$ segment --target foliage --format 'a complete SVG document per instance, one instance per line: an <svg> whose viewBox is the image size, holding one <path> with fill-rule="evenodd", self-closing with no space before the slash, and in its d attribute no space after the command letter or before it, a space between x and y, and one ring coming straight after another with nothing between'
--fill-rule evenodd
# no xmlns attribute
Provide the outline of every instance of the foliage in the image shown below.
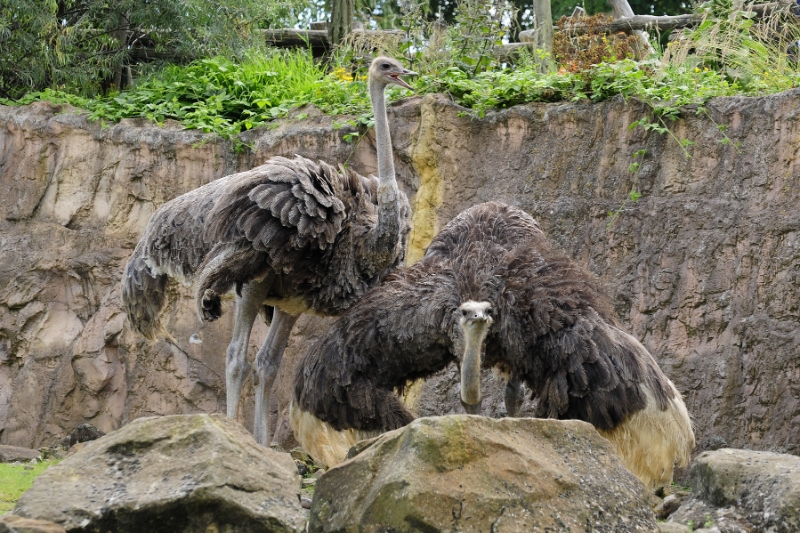
<svg viewBox="0 0 800 533"><path fill-rule="evenodd" d="M698 12L703 18L698 26L682 31L676 40L669 43L663 55L663 63L670 65L685 65L691 68L710 69L724 75L726 79L754 92L785 89L793 86L797 77L797 55L787 54L787 48L800 39L800 27L790 5L786 5L764 18L756 19L753 12L746 10L742 0L710 0L698 6Z"/></svg>
<svg viewBox="0 0 800 533"><path fill-rule="evenodd" d="M17 501L25 491L29 489L33 482L34 478L40 474L49 466L59 461L45 461L37 464L30 470L25 470L23 466L6 463L0 463L0 514L13 509Z"/></svg>
<svg viewBox="0 0 800 533"><path fill-rule="evenodd" d="M252 49L236 61L222 57L198 60L186 66L171 66L138 80L131 90L88 99L73 91L47 90L27 95L15 103L47 99L89 109L92 118L108 121L141 116L160 122L172 118L190 127L232 138L240 132L289 115L291 110L310 104L329 114L354 116L349 123L360 131L372 124L365 79L370 56L377 50L408 58L409 66L422 74L414 83L416 94L443 92L478 117L490 110L534 101L601 101L612 97L637 98L648 104L650 112L630 126L673 136L689 157L692 141L675 137L669 125L681 115L681 105L696 104L697 113L708 118L721 133L721 142L731 143L722 124L715 122L706 102L714 96L767 94L796 86L800 80L797 69L786 60L783 52L768 57L753 50L783 46L783 40L771 45L758 35L778 25L770 19L756 23L746 14L732 11L735 0L714 0L700 7L713 38L699 29L688 32L660 56L637 62L628 57L637 42L632 39L619 40L591 34L582 41L566 38L554 51L562 69L543 72L541 53L524 54L514 66L497 64L490 51L508 30L514 12L505 0L464 0L453 25L447 27L428 21L424 4L414 0L400 0L402 35L379 40L362 36L337 49L327 72L304 50L287 51ZM779 14L785 24L781 39L790 39L798 25ZM408 93L393 86L389 90L390 102ZM347 132L346 140L356 140L360 134Z"/></svg>
<svg viewBox="0 0 800 533"><path fill-rule="evenodd" d="M70 104L89 109L94 119L113 121L121 118L142 116L161 122L169 118L179 120L186 126L217 133L229 138L240 132L288 115L291 109L311 104L332 115L346 114L360 116L358 125L369 124L369 101L363 73L341 67L327 74L314 62L309 52L276 51L266 56L253 56L239 64L220 58L199 60L185 67L173 66L142 81L133 90L103 98L88 99L50 90L29 95L15 103L24 104L39 99ZM474 76L458 67L451 66L441 71L421 75L414 83L416 94L439 92L447 94L457 103L479 117L491 109L508 107L526 102L577 101L601 101L619 95L625 98L638 98L651 104L653 116L636 123L648 129L666 128L668 123L677 118L680 106L703 103L712 97L739 94L763 94L761 85L743 86L710 69L667 66L663 68L658 59L638 62L629 59L612 63L600 63L580 73L562 72L539 73L534 62L520 64L514 69L487 70ZM408 94L404 89L390 88L388 93L390 102Z"/></svg>
<svg viewBox="0 0 800 533"><path fill-rule="evenodd" d="M692 12L692 2L687 0L629 0L629 3L634 13L641 15L676 15ZM562 16L569 16L577 6L583 7L590 15L598 13L607 12L611 11L607 0L551 0L551 6L553 17L556 20Z"/></svg>
<svg viewBox="0 0 800 533"><path fill-rule="evenodd" d="M633 163L629 166L629 170L634 176L634 183L629 194L618 208L615 210L608 212L608 221L606 225L606 229L609 230L615 221L629 203L636 203L641 198L642 194L637 190L638 184L638 175L641 165L639 158L644 158L648 150L642 149L637 151L633 155Z"/></svg>
<svg viewBox="0 0 800 533"><path fill-rule="evenodd" d="M635 203L640 199L642 195L638 192L634 186L630 192L628 196L619 207L615 210L608 212L608 220L606 224L606 229L609 230L628 204L631 202Z"/></svg>
<svg viewBox="0 0 800 533"><path fill-rule="evenodd" d="M613 62L619 59L636 58L638 50L643 44L638 36L622 32L612 35L606 35L603 31L598 31L598 27L608 24L614 20L612 16L604 14L599 14L580 18L580 23L587 29L586 33L574 34L567 29L573 20L566 17L559 19L557 23L558 31L554 34L553 47L553 56L559 66L570 72L582 72L605 61Z"/></svg>
<svg viewBox="0 0 800 533"><path fill-rule="evenodd" d="M5 0L0 7L0 93L5 98L16 98L28 91L57 87L88 95L107 89L112 84L121 87L124 82L146 70L146 63L137 63L133 57L168 58L194 57L223 53L234 57L252 42L254 28L287 19L292 4L301 0L284 0L265 2L258 0L228 0L220 3L201 0L118 0L114 2L99 0Z"/></svg>
<svg viewBox="0 0 800 533"><path fill-rule="evenodd" d="M295 54L277 51L266 55L252 54L238 64L222 57L198 60L185 67L169 66L158 75L142 81L135 89L90 105L93 119L116 120L127 117L144 116L159 123L169 118L179 120L187 127L209 132L217 132L228 138L267 121L286 116L291 108L316 101L335 113L346 112L353 95L342 88L345 83L337 80L324 84L319 83L325 76L320 67L314 64L310 54Z"/></svg>
<svg viewBox="0 0 800 533"><path fill-rule="evenodd" d="M505 15L514 13L510 3L504 0L460 0L455 15L455 25L447 32L448 42L445 49L452 49L452 63L465 71L472 71L473 75L487 69L493 61L493 50L494 46L502 45L502 38L508 32L510 19L504 21Z"/></svg>
<svg viewBox="0 0 800 533"><path fill-rule="evenodd" d="M356 0L356 11L368 26L387 28L397 27L402 11L401 3L393 0ZM635 14L650 15L677 15L692 12L692 2L685 0L628 0ZM590 15L612 11L607 0L551 0L552 19L557 20L563 16L569 16L577 6L583 7ZM438 20L445 23L451 24L455 21L456 11L459 4L459 0L425 0L422 7L428 21ZM517 15L516 23L522 29L533 28L533 0L510 0Z"/></svg>
<svg viewBox="0 0 800 533"><path fill-rule="evenodd" d="M364 78L354 80L350 73L340 70L327 74L321 66L315 63L310 52L272 50L266 54L251 53L240 63L221 57L198 60L186 66L168 66L157 74L140 81L132 90L106 97L87 98L51 90L30 94L14 103L23 104L42 99L89 109L91 119L109 121L132 117L144 117L160 123L167 119L179 120L186 127L216 133L229 140L241 132L288 115L290 110L311 104L330 115L365 114L370 108ZM389 101L397 99L404 90L391 88L388 92ZM0 99L0 104L13 102Z"/></svg>
<svg viewBox="0 0 800 533"><path fill-rule="evenodd" d="M654 111L661 114L687 104L704 102L711 97L738 94L741 88L731 84L715 72L671 67L655 76L653 71L660 66L657 60L638 62L629 59L612 63L599 63L578 74L568 72L539 74L534 65L520 66L515 69L486 72L471 78L462 71L452 68L438 76L423 76L417 84L417 90L425 92L446 92L458 103L473 110L481 116L490 108L502 108L533 101L601 101L619 95L628 98L635 97L652 103Z"/></svg>
<svg viewBox="0 0 800 533"><path fill-rule="evenodd" d="M440 73L454 67L472 76L484 71L495 69L500 66L493 56L494 47L501 45L509 34L514 15L512 4L506 0L461 0L455 15L455 22L448 26L438 21L430 22L426 17L425 4L417 0L399 0L399 27L405 34L401 37L389 35L357 36L338 49L335 60L338 66L356 71L361 75L365 75L368 62L365 58L378 51L397 57L405 56L411 69L432 74Z"/></svg>

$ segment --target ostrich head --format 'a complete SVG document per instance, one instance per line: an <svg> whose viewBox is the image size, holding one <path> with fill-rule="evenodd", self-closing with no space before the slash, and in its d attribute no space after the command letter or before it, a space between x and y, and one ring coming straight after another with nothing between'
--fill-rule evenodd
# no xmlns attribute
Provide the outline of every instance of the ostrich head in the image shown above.
<svg viewBox="0 0 800 533"><path fill-rule="evenodd" d="M491 303L485 301L479 302L469 300L461 304L458 309L458 326L461 331L463 342L463 354L461 354L461 386L460 393L462 404L467 412L471 414L477 414L480 409L481 394L480 375L481 361L484 342L490 328L494 321L492 317L493 309Z"/></svg>
<svg viewBox="0 0 800 533"><path fill-rule="evenodd" d="M410 85L400 78L400 76L416 76L418 73L405 69L396 59L385 57L378 57L373 60L369 70L369 79L373 80L382 86L393 84L399 85L408 89L413 89Z"/></svg>

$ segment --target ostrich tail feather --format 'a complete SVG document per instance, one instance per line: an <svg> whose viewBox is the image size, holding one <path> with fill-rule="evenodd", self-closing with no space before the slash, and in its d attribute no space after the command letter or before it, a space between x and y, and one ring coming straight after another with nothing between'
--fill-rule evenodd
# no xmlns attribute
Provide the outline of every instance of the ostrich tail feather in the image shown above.
<svg viewBox="0 0 800 533"><path fill-rule="evenodd" d="M695 445L695 438L690 417L680 394L670 380L669 385L674 393L674 397L668 401L667 408L662 411L648 387L642 386L647 398L647 404L645 408L635 413L612 430L598 430L600 434L609 440L627 468L642 481L650 489L668 485L672 482L674 466L684 467L688 465Z"/></svg>
<svg viewBox="0 0 800 533"><path fill-rule="evenodd" d="M150 340L155 340L160 337L172 338L163 326L160 320L160 314L166 304L166 287L168 279L167 273L157 273L147 263L144 257L144 246L140 243L126 265L121 283L122 287L122 306L132 327L146 338Z"/></svg>
<svg viewBox="0 0 800 533"><path fill-rule="evenodd" d="M295 438L306 452L313 458L315 462L329 468L341 463L345 458L350 448L358 441L377 436L380 431L364 431L352 429L337 431L329 424L321 420L309 412L303 410L292 401L290 405L289 416L290 424L293 430Z"/></svg>

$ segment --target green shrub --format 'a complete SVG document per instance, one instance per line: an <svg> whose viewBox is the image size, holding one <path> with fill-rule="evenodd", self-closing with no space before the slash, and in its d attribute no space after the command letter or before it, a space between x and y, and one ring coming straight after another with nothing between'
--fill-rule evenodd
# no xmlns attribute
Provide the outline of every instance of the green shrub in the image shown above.
<svg viewBox="0 0 800 533"><path fill-rule="evenodd" d="M3 0L0 8L0 97L18 98L28 91L61 88L69 92L92 96L116 83L118 88L125 82L161 64L159 58L185 62L192 58L221 54L236 58L248 46L263 39L256 30L261 27L294 23L293 13L302 2L298 0L226 0L222 2L209 2L205 0L115 0ZM136 51L151 59L145 61L131 59Z"/></svg>

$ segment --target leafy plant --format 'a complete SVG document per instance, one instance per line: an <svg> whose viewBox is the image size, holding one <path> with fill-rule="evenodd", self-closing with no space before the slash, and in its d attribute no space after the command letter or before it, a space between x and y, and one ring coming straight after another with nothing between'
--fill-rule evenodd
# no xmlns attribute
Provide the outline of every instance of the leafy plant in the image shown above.
<svg viewBox="0 0 800 533"><path fill-rule="evenodd" d="M619 207L612 211L608 211L608 222L606 222L606 231L610 230L614 223L617 219L622 211L629 203L634 203L638 202L642 195L639 191L636 190L635 184L628 195Z"/></svg>
<svg viewBox="0 0 800 533"><path fill-rule="evenodd" d="M360 91L354 91L352 86L365 83L344 81L335 74L326 74L320 66L314 63L310 53L297 53L276 50L266 55L250 55L244 62L236 63L221 57L199 60L185 67L169 66L158 75L144 80L132 90L109 98L90 101L87 107L92 111L91 118L109 120L138 116L161 122L169 118L179 120L187 127L218 133L227 138L275 119L286 117L293 108L314 104L328 114L348 114L362 111L368 104L368 97Z"/></svg>
<svg viewBox="0 0 800 533"><path fill-rule="evenodd" d="M726 133L727 125L717 123L710 114L706 105L700 105L697 109L697 114L706 116L713 124L722 135L722 139L721 141L723 145L731 145L735 148L738 153L741 153L740 146L741 148L741 142L735 142L730 139Z"/></svg>
<svg viewBox="0 0 800 533"><path fill-rule="evenodd" d="M494 55L494 50L510 33L514 15L513 5L507 0L460 0L455 8L452 25L445 24L442 19L430 20L426 2L418 0L400 0L396 7L400 32L393 34L375 35L355 34L336 52L334 60L337 67L357 71L361 75L365 75L369 57L376 51L397 57L405 57L411 69L434 75L456 68L462 71L469 77L501 67Z"/></svg>
<svg viewBox="0 0 800 533"><path fill-rule="evenodd" d="M615 210L608 212L608 217L609 219L606 225L606 229L609 230L618 217L629 202L636 202L643 196L634 188L630 192L628 196L619 207Z"/></svg>
<svg viewBox="0 0 800 533"><path fill-rule="evenodd" d="M661 134L667 134L675 140L681 148L686 159L692 158L688 148L695 143L687 139L679 139L667 125L667 121L674 121L679 118L680 108L673 106L655 105L650 108L656 121L652 121L650 117L645 117L632 123L628 129L633 129L638 126L642 127L647 131L654 131Z"/></svg>
<svg viewBox="0 0 800 533"><path fill-rule="evenodd" d="M702 17L701 23L693 28L681 30L665 49L662 61L666 65L706 71L714 71L749 94L762 94L795 86L797 82L797 54L787 53L787 49L800 38L800 29L791 3L773 8L759 19L743 0L709 0L698 5L696 12Z"/></svg>
<svg viewBox="0 0 800 533"><path fill-rule="evenodd" d="M507 0L461 0L458 4L455 15L455 25L448 33L448 48L452 49L452 60L455 66L474 75L487 70L493 61L493 50L495 46L502 45L502 39L509 30L510 20L513 20L513 8Z"/></svg>
<svg viewBox="0 0 800 533"><path fill-rule="evenodd" d="M609 219L606 225L606 229L609 230L627 205L630 203L636 203L641 198L642 194L637 190L638 184L638 173L641 167L640 163L637 159L646 155L647 151L648 150L643 149L636 151L633 155L633 161L628 169L634 176L634 183L630 192L620 206L615 210L608 212L608 217Z"/></svg>
<svg viewBox="0 0 800 533"><path fill-rule="evenodd" d="M636 151L633 155L633 161L629 167L629 172L636 174L639 170L641 165L636 159L644 156L648 151L644 149Z"/></svg>

